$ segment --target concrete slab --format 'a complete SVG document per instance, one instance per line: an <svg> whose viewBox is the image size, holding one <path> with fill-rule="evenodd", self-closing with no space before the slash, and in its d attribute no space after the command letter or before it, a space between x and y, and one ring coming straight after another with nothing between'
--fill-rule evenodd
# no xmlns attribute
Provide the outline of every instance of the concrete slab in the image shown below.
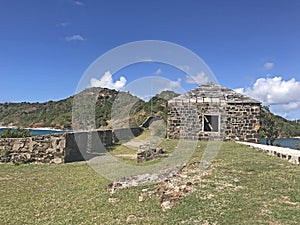
<svg viewBox="0 0 300 225"><path fill-rule="evenodd" d="M274 146L259 144L254 143L237 141L237 143L243 144L245 145L259 149L271 155L286 159L290 162L300 165L300 150L298 150L287 148L282 147Z"/></svg>

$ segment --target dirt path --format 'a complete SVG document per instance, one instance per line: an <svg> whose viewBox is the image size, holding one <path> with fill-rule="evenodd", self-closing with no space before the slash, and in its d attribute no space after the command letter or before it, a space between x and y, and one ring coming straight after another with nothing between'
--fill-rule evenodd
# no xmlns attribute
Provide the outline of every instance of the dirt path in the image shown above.
<svg viewBox="0 0 300 225"><path fill-rule="evenodd" d="M156 146L161 142L161 138L153 136L150 136L145 139L139 139L139 137L133 139L123 144L124 145L130 148L133 148L138 150L139 149L141 145L151 145L149 144Z"/></svg>
<svg viewBox="0 0 300 225"><path fill-rule="evenodd" d="M146 140L148 139L144 140L133 139L123 144L124 145L130 148L133 148L138 150L140 146L148 143L150 141Z"/></svg>

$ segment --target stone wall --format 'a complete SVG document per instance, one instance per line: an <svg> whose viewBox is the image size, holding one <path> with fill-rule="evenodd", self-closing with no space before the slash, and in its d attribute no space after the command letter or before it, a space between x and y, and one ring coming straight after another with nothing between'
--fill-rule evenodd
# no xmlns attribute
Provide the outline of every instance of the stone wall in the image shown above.
<svg viewBox="0 0 300 225"><path fill-rule="evenodd" d="M55 134L31 137L23 138L0 138L0 162L29 163L63 163L86 160L90 158L98 155L107 151L105 147L111 145L119 140L114 138L114 132L118 133L118 137L129 138L129 133L130 129L119 129L114 131L110 130L104 130L89 132L83 132L59 134ZM134 128L130 134L130 138L137 136L141 133L140 129Z"/></svg>
<svg viewBox="0 0 300 225"><path fill-rule="evenodd" d="M143 131L143 129L139 127L135 127L131 128L124 128L114 129L113 132L114 138L114 142L123 141L129 140L140 135Z"/></svg>
<svg viewBox="0 0 300 225"><path fill-rule="evenodd" d="M259 142L259 136L258 132L260 127L260 104L228 104L226 108L227 114L226 129L225 134L226 140L233 140L233 139L242 141L253 142Z"/></svg>
<svg viewBox="0 0 300 225"><path fill-rule="evenodd" d="M198 120L197 108L195 104L191 104L188 102L179 102L181 103L168 104L168 121L167 134L167 138L174 139L188 139L197 140L198 138L200 128L201 130L201 125L199 119Z"/></svg>
<svg viewBox="0 0 300 225"><path fill-rule="evenodd" d="M168 104L168 118L167 137L171 139L213 140L240 140L254 142L258 142L259 138L258 134L259 124L260 104L251 103L247 104L244 103L238 104L229 103L223 100L216 99L209 102L199 102L190 100L173 102ZM204 131L204 115L218 116L218 131L214 132Z"/></svg>
<svg viewBox="0 0 300 225"><path fill-rule="evenodd" d="M30 162L43 163L60 163L64 162L64 158L66 142L65 135L49 135L32 137L24 138L4 138L0 139L0 162L28 163Z"/></svg>
<svg viewBox="0 0 300 225"><path fill-rule="evenodd" d="M112 130L100 130L102 131L84 132L72 133L66 134L66 143L64 161L65 163L69 162L80 161L86 160L102 153L106 153L106 146L111 146L113 143L113 134Z"/></svg>

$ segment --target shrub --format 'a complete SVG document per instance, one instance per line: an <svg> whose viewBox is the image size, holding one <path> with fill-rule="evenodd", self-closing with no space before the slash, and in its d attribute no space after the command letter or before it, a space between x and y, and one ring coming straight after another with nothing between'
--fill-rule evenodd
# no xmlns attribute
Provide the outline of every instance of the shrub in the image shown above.
<svg viewBox="0 0 300 225"><path fill-rule="evenodd" d="M275 141L274 146L281 147L281 144L278 142L276 142Z"/></svg>
<svg viewBox="0 0 300 225"><path fill-rule="evenodd" d="M296 149L300 150L300 142L297 142L293 143L296 148Z"/></svg>
<svg viewBox="0 0 300 225"><path fill-rule="evenodd" d="M0 138L22 138L32 136L31 132L28 130L20 128L14 129L6 128L8 129L4 129L4 131L0 133Z"/></svg>

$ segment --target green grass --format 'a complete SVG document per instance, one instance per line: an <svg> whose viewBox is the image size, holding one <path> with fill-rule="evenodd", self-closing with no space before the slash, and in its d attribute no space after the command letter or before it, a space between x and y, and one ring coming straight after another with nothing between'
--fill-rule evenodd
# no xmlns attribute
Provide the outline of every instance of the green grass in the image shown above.
<svg viewBox="0 0 300 225"><path fill-rule="evenodd" d="M122 190L110 196L105 189L110 182L99 175L85 163L76 163L60 165L21 165L17 166L6 164L0 164L0 224L248 224L300 224L300 167L283 160L235 143L223 143L222 147L214 162L210 167L202 182L197 185L197 190L176 204L173 208L165 212L161 210L158 197L149 198L142 202L138 202L138 197L144 187L138 187ZM200 142L196 151L191 161L200 161L206 143ZM176 141L165 141L162 145L168 149L176 145ZM118 202L110 203L108 198L116 198ZM153 184L147 188L154 188Z"/></svg>

